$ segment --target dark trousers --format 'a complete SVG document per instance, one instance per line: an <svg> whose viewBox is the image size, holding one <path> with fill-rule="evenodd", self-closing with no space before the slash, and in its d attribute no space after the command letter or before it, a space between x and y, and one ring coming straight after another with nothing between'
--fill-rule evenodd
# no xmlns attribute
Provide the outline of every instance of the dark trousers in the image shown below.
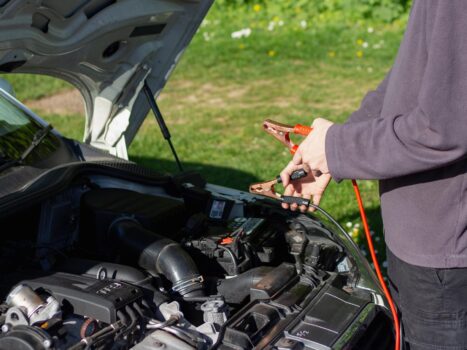
<svg viewBox="0 0 467 350"><path fill-rule="evenodd" d="M467 268L441 269L422 267L409 264L399 259L388 250L388 273L390 290L400 312L407 349L414 350L463 350L467 348Z"/></svg>

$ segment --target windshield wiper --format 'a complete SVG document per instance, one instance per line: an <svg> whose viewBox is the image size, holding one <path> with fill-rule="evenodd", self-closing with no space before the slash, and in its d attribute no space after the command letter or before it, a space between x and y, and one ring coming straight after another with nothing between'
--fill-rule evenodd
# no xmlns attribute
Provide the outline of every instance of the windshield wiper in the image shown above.
<svg viewBox="0 0 467 350"><path fill-rule="evenodd" d="M23 152L19 158L9 160L4 163L0 165L0 173L7 169L11 168L11 167L23 164L25 160L32 152L38 145L40 145L44 138L50 133L53 128L49 123L47 126L39 130L34 134L33 139L30 144L28 148Z"/></svg>

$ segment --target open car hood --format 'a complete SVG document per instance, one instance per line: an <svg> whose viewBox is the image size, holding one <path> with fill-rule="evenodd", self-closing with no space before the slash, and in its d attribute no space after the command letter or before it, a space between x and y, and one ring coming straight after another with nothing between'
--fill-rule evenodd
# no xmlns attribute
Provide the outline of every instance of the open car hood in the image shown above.
<svg viewBox="0 0 467 350"><path fill-rule="evenodd" d="M148 112L149 107L142 89L145 79L157 97L214 0L0 0L0 72L44 74L61 78L71 83L81 91L86 107L86 124L84 141L122 158L127 158L127 149Z"/></svg>

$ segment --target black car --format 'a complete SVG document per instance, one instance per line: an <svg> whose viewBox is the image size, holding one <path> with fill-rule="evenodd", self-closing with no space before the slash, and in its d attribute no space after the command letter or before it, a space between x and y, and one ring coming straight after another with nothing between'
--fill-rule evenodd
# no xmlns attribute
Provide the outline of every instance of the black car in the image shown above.
<svg viewBox="0 0 467 350"><path fill-rule="evenodd" d="M394 343L391 316L371 268L347 234L331 217L286 212L275 202L243 192L207 183L199 173L186 171L171 175L161 175L127 160L127 148L151 107L158 114L155 99L210 7L212 0L1 0L0 5L0 71L45 74L68 80L80 90L85 101L87 122L83 143L66 138L16 100L2 81L0 96L0 349L317 349L390 349Z"/></svg>

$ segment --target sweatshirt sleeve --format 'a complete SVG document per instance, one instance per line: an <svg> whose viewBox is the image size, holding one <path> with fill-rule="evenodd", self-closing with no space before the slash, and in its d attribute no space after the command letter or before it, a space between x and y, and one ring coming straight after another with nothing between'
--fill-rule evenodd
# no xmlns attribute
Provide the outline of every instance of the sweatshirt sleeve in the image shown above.
<svg viewBox="0 0 467 350"><path fill-rule="evenodd" d="M345 179L384 179L398 177L438 168L467 158L467 43L465 36L467 25L463 14L467 12L467 2L453 0L452 2L438 3L431 30L427 33L426 62L415 107L407 113L376 118L338 125L334 125L330 128L326 137L326 154L329 168L332 175L336 180ZM394 67L391 74L395 74Z"/></svg>
<svg viewBox="0 0 467 350"><path fill-rule="evenodd" d="M346 123L352 123L377 118L381 112L385 94L390 75L390 70L384 79L375 90L369 91L364 97L358 110L357 110L351 114Z"/></svg>

